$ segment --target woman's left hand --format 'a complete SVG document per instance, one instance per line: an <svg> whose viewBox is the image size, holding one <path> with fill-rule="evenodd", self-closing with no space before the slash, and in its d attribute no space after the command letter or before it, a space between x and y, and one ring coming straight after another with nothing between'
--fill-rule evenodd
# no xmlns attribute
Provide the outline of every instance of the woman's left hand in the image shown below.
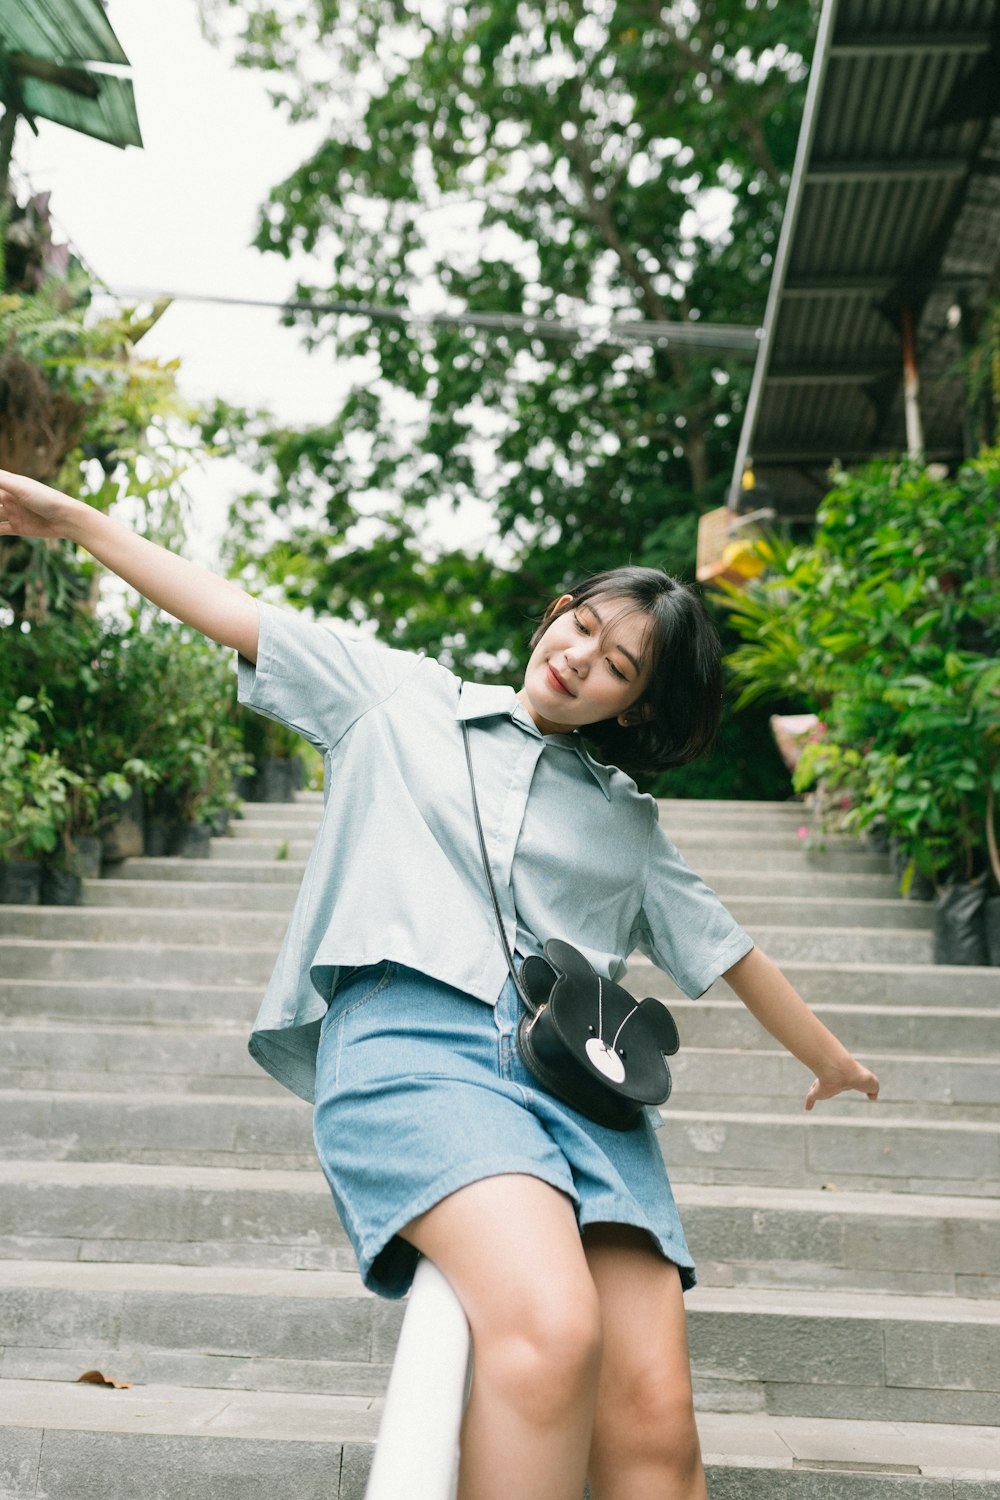
<svg viewBox="0 0 1000 1500"><path fill-rule="evenodd" d="M811 1111L817 1102L833 1097L842 1092L853 1090L865 1093L872 1102L878 1098L880 1085L877 1076L852 1057L848 1062L825 1076L816 1078L808 1091L804 1108Z"/></svg>

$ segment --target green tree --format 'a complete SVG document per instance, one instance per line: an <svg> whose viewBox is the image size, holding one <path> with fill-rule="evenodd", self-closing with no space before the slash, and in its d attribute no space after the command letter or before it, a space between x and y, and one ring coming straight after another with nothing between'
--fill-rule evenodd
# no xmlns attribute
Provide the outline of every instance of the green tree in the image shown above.
<svg viewBox="0 0 1000 1500"><path fill-rule="evenodd" d="M797 133L813 6L707 0L700 4L592 3L404 6L395 0L317 0L291 8L253 0L204 0L217 30L238 28L240 61L272 71L276 94L294 116L322 117L326 138L310 159L274 190L263 212L257 245L280 256L310 251L330 272L295 288L300 299L576 320L602 316L682 325L681 333L658 346L560 341L532 334L298 313L310 340L361 360L359 383L323 432L268 442L267 482L252 499L306 524L315 537L292 591L347 612L352 599L377 616L390 581L393 634L427 645L427 587L479 593L488 619L468 636L466 618L452 646L459 660L491 634L499 656L523 627L523 603L557 589L566 578L629 557L692 573L697 511L719 502L730 470L748 372L746 361L684 341L711 323L759 323ZM503 538L494 561L432 554L425 535L428 505L488 500ZM732 223L721 238L697 218L711 188L728 194ZM361 516L373 545L343 581L345 543ZM285 545L249 549L277 575L289 560Z"/></svg>

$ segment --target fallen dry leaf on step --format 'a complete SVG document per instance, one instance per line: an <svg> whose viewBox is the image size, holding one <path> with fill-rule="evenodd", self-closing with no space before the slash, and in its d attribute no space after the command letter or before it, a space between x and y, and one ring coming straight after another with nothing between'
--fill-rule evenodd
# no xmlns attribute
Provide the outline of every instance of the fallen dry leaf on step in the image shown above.
<svg viewBox="0 0 1000 1500"><path fill-rule="evenodd" d="M118 1389L132 1389L131 1383L117 1380L106 1376L98 1370L90 1370L78 1377L77 1383L86 1383Z"/></svg>

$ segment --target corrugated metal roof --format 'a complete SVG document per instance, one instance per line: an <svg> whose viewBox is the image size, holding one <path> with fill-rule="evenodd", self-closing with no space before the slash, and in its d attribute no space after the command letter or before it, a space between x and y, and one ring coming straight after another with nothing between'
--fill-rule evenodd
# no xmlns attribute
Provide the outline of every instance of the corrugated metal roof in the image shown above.
<svg viewBox="0 0 1000 1500"><path fill-rule="evenodd" d="M0 35L8 51L53 60L75 60L127 65L128 61L108 20L100 0L0 0Z"/></svg>
<svg viewBox="0 0 1000 1500"><path fill-rule="evenodd" d="M25 106L31 114L64 125L120 147L128 145L141 146L142 142L131 81L114 75L94 75L98 82L98 91L95 98L89 98L49 82L25 77L21 79L21 92Z"/></svg>
<svg viewBox="0 0 1000 1500"><path fill-rule="evenodd" d="M0 80L4 88L4 105L18 113L48 119L121 147L143 145L131 81L120 72L102 71L107 67L128 67L128 60L108 21L100 0L0 0Z"/></svg>
<svg viewBox="0 0 1000 1500"><path fill-rule="evenodd" d="M825 473L833 461L856 462L879 454L907 451L902 386L902 311L910 308L915 325L926 455L952 464L965 456L966 430L961 364L964 332L974 328L995 289L1000 260L1000 0L825 0L802 132L734 479L734 499L748 458L780 511L810 513L826 487ZM962 327L955 326L954 306L962 308Z"/></svg>

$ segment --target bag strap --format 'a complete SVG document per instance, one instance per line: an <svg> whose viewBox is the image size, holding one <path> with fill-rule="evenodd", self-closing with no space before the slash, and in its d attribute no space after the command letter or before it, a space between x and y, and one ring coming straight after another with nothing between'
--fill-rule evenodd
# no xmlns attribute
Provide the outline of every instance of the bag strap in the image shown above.
<svg viewBox="0 0 1000 1500"><path fill-rule="evenodd" d="M468 727L463 720L462 731L472 797L472 801L482 861L490 893L497 926L510 974L520 998L531 1013L536 1013L537 1007L527 994L516 968L507 938L489 860L478 802Z"/></svg>

